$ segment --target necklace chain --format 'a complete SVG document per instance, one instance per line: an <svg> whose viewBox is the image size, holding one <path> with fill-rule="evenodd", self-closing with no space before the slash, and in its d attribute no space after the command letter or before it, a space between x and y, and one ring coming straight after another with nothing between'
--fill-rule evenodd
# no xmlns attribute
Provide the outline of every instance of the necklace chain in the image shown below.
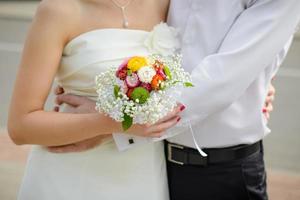
<svg viewBox="0 0 300 200"><path fill-rule="evenodd" d="M123 21L123 28L128 28L129 26L128 18L125 11L126 11L126 9L130 4L133 0L128 0L126 4L122 5L115 0L111 0L115 5L116 6L121 9L122 13Z"/></svg>

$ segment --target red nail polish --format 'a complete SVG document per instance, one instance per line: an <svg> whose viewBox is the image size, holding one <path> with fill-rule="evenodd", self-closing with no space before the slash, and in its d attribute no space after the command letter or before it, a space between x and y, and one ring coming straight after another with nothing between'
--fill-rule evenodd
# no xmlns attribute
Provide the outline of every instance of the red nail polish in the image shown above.
<svg viewBox="0 0 300 200"><path fill-rule="evenodd" d="M183 105L180 107L180 111L183 111L186 107Z"/></svg>
<svg viewBox="0 0 300 200"><path fill-rule="evenodd" d="M178 123L181 119L181 118L180 116L177 120Z"/></svg>
<svg viewBox="0 0 300 200"><path fill-rule="evenodd" d="M265 108L263 108L262 112L265 113L267 112L267 109Z"/></svg>
<svg viewBox="0 0 300 200"><path fill-rule="evenodd" d="M55 106L54 109L55 112L59 112L59 107L57 106Z"/></svg>

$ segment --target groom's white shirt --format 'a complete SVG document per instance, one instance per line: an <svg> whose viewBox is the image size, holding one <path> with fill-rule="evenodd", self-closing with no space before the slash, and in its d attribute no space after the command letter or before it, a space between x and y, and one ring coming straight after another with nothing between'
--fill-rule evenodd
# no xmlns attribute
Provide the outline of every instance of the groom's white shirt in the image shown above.
<svg viewBox="0 0 300 200"><path fill-rule="evenodd" d="M179 30L182 41L183 67L191 73L195 87L184 91L182 101L187 107L182 120L190 119L195 138L200 147L223 147L241 144L253 143L263 138L269 131L262 110L267 92L267 88L270 81L286 53L296 26L300 18L300 0L295 0L171 0L168 23ZM191 147L195 147L190 129L175 127L170 132L183 132L168 141Z"/></svg>

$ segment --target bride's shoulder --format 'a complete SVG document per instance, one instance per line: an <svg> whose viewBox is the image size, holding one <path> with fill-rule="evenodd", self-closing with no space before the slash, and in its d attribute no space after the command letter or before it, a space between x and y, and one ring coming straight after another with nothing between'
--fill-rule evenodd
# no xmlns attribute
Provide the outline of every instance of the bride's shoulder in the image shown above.
<svg viewBox="0 0 300 200"><path fill-rule="evenodd" d="M46 24L49 31L53 30L63 32L65 37L69 37L78 25L80 18L81 5L80 0L42 0L39 4L35 16L33 25L39 27L44 27Z"/></svg>
<svg viewBox="0 0 300 200"><path fill-rule="evenodd" d="M80 0L42 0L39 4L36 13L35 18L40 19L44 21L48 21L51 20L52 22L55 21L66 24L74 22L79 18L79 16L81 8Z"/></svg>
<svg viewBox="0 0 300 200"><path fill-rule="evenodd" d="M41 14L50 16L54 16L55 15L59 17L70 17L75 14L75 18L76 16L80 10L80 5L81 7L80 0L42 0L39 4L37 10L37 14Z"/></svg>

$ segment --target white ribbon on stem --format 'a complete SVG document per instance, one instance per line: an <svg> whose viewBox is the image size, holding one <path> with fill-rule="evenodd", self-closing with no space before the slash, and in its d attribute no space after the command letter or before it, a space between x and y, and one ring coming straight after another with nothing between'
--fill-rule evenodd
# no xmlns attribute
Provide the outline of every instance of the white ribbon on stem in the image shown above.
<svg viewBox="0 0 300 200"><path fill-rule="evenodd" d="M208 156L199 146L195 137L195 135L191 124L189 121L189 128L191 132L193 139L193 141L198 151L201 155L201 156L206 157Z"/></svg>

